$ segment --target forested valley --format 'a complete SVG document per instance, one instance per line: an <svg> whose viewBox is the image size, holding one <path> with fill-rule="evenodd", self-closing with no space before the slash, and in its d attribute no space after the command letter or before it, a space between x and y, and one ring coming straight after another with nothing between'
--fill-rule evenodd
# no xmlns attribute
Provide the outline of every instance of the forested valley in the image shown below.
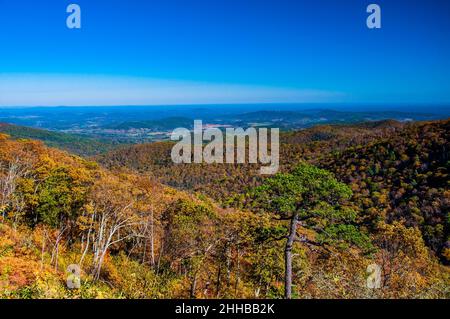
<svg viewBox="0 0 450 319"><path fill-rule="evenodd" d="M449 120L441 121L405 123L386 121L346 125L326 125L282 134L280 150L281 171L275 176L260 176L258 165L233 164L173 164L170 155L172 143L164 142L107 148L105 153L84 157L46 146L40 141L0 135L0 298L449 298L450 266L449 214L450 194L448 173L450 161ZM380 265L382 282L380 290L367 288L367 267L373 264ZM67 266L77 264L81 269L81 289L67 289Z"/></svg>

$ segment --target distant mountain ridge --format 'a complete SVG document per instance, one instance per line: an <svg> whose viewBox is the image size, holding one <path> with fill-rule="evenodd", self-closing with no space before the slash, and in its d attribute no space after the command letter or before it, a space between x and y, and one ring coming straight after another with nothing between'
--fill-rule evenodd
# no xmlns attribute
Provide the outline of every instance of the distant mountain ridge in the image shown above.
<svg viewBox="0 0 450 319"><path fill-rule="evenodd" d="M298 130L324 124L352 124L362 122L392 119L403 122L412 121L425 121L445 119L450 115L450 108L445 105L440 106L394 105L390 106L384 105L379 106L318 104L229 104L225 105L191 105L161 106L73 107L8 108L0 108L0 121L17 125L73 134L77 136L81 136L112 141L117 144L124 143L137 143L166 140L170 131L178 127L192 128L194 120L202 120L204 124L239 127L258 127L279 128L284 131Z"/></svg>
<svg viewBox="0 0 450 319"><path fill-rule="evenodd" d="M354 191L353 202L360 207L366 223L373 228L379 220L393 221L401 220L407 225L419 228L426 243L444 260L447 251L450 223L446 214L450 207L448 181L448 174L450 154L450 120L426 122L402 122L387 120L343 125L319 125L308 129L288 132L281 134L280 157L281 171L288 171L301 162L307 162L332 172L341 180L350 185ZM231 196L244 196L245 190L259 185L264 178L258 172L258 165L250 164L235 165L207 164L173 164L170 159L170 151L172 143L158 143L134 145L99 156L98 161L109 169L128 169L157 178L162 183L181 189L203 193L226 205Z"/></svg>

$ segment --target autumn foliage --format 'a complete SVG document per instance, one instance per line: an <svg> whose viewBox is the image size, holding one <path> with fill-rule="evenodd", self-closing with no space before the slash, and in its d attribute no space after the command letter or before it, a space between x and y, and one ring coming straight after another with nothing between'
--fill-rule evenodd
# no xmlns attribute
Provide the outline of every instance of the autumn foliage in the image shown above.
<svg viewBox="0 0 450 319"><path fill-rule="evenodd" d="M250 165L174 165L170 160L170 143L156 143L122 148L93 159L82 158L31 140L12 140L6 135L0 135L0 296L4 298L280 298L286 295L286 247L289 235L294 235L289 245L291 298L448 298L450 248L449 243L449 121L409 124L389 122L344 126L328 126L284 134L281 147L282 173L265 180L258 173L258 167ZM367 266L374 262L382 268L382 289L367 289ZM71 263L81 265L81 288L73 290L66 288L67 268Z"/></svg>

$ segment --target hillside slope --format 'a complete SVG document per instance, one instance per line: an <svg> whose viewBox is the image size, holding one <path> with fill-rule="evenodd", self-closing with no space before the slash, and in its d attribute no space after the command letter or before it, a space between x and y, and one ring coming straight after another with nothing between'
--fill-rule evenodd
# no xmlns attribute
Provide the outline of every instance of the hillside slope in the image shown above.
<svg viewBox="0 0 450 319"><path fill-rule="evenodd" d="M5 123L0 123L0 133L4 133L9 135L14 139L24 139L41 140L48 146L57 148L68 151L75 154L83 156L91 156L100 154L112 150L115 146L115 144L107 141L101 141L97 139L93 139L64 133L45 130Z"/></svg>
<svg viewBox="0 0 450 319"><path fill-rule="evenodd" d="M156 143L140 144L113 150L95 158L107 168L118 169L125 167L141 174L150 175L165 184L181 189L199 191L208 195L217 200L222 201L234 193L243 193L247 187L255 186L262 181L259 172L259 165L185 164L173 164L170 154L174 144L169 142L158 142ZM281 134L280 159L282 170L286 170L302 160L312 161L329 152L366 142L382 136L389 136L393 131L405 125L397 122L390 121L373 123L369 126L365 125L350 126L346 125L332 126L317 126L309 129Z"/></svg>
<svg viewBox="0 0 450 319"><path fill-rule="evenodd" d="M449 179L448 175L449 163L449 120L430 122L402 123L391 121L372 122L353 125L325 126L317 126L310 129L294 132L286 133L281 136L280 158L282 171L287 171L303 160L331 171L342 181L351 185L354 192L354 199L363 217L361 223L371 228L380 220L391 222L395 220L401 220L408 226L420 227L423 237L431 248L440 255L444 262L448 262L449 255ZM125 167L156 178L161 182L178 188L201 192L226 205L230 198L244 194L246 190L261 183L262 178L259 174L257 165L184 164L174 165L170 159L171 143L156 143L133 146L114 151L99 157L99 162L109 168L118 169Z"/></svg>
<svg viewBox="0 0 450 319"><path fill-rule="evenodd" d="M450 234L450 180L449 176L450 164L450 121L439 121L411 124L389 136L383 137L367 143L348 148L343 151L334 152L319 161L319 166L334 172L338 178L351 186L354 193L353 199L364 214L364 218L372 223L377 220L386 220L390 222L397 220L402 221L406 226L419 227L427 244L440 255L445 262L449 262Z"/></svg>
<svg viewBox="0 0 450 319"><path fill-rule="evenodd" d="M278 236L287 229L287 221L278 219L270 212L222 208L205 195L181 191L162 185L154 178L125 169L111 170L100 167L97 163L48 147L37 141L25 140L13 140L0 134L0 298L279 298L283 296L284 262L284 240ZM312 229L298 229L308 241L294 244L293 279L294 287L293 296L297 298L448 298L449 272L426 246L418 227L409 227L401 222L379 222L368 228L364 222L346 226L350 230L360 233L366 241L363 247L335 233L332 243ZM384 288L374 292L366 287L366 268L375 261L385 269ZM66 284L70 274L66 269L73 264L80 265L80 289L69 289ZM347 203L341 213L351 212L353 218L365 220L351 203ZM320 222L331 223L334 216L325 214Z"/></svg>

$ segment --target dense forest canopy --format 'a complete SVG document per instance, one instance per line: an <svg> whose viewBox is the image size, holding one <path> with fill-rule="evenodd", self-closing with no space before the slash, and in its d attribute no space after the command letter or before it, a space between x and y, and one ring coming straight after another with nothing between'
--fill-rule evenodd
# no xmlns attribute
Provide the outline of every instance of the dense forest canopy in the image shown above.
<svg viewBox="0 0 450 319"><path fill-rule="evenodd" d="M449 228L449 120L431 122L403 123L388 121L352 125L318 126L306 130L284 133L281 138L281 172L274 176L262 178L257 165L173 164L170 159L171 143L164 142L123 147L92 158L82 158L29 139L13 139L4 133L0 137L0 296L10 298L105 298L352 298L378 297L391 298L425 298L448 297L450 249ZM66 270L69 264L79 264L82 270L81 289L71 290L65 286ZM367 266L374 263L382 267L383 289L367 289Z"/></svg>
<svg viewBox="0 0 450 319"><path fill-rule="evenodd" d="M443 262L448 263L449 205L449 181L448 174L450 154L449 120L432 122L402 123L391 121L364 123L359 125L319 126L306 130L287 133L281 136L280 158L282 170L288 172L300 162L304 161L333 172L339 180L349 185L353 191L353 200L361 214L361 224L372 231L378 221L391 222L395 220L401 221L407 226L419 227L428 246L437 252ZM114 151L100 157L99 162L107 167L118 169L126 167L141 174L147 174L156 178L163 183L180 189L196 191L208 195L226 206L231 197L242 197L247 190L261 184L262 180L256 165L222 165L188 164L174 165L170 160L170 143L154 143L133 146Z"/></svg>

